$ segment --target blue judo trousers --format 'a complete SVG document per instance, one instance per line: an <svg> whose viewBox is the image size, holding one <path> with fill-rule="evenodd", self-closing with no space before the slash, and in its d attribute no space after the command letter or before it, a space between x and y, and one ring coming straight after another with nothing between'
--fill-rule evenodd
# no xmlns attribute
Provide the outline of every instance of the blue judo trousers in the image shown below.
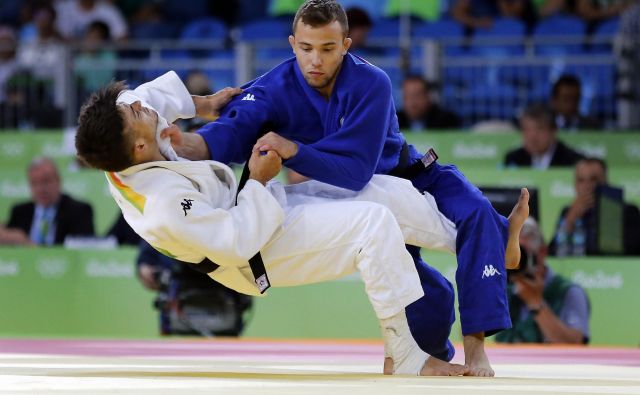
<svg viewBox="0 0 640 395"><path fill-rule="evenodd" d="M421 192L428 192L433 195L440 211L457 226L456 248L458 263L456 278L463 336L483 331L488 336L511 326L506 295L506 272L504 256L508 237L508 221L494 210L489 201L452 165L441 165L436 162L412 179L413 185ZM416 264L425 296L406 307L407 318L412 335L422 350L439 359L449 361L453 358L455 350L448 339L455 318L454 305L454 291L450 282L440 273L426 264L420 257L420 248L407 246ZM477 300L487 301L484 305L478 305Z"/></svg>

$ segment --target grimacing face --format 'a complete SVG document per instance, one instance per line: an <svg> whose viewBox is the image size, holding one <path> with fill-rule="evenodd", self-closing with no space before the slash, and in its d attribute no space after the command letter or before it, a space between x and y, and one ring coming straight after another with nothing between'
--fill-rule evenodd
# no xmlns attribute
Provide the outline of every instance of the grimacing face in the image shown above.
<svg viewBox="0 0 640 395"><path fill-rule="evenodd" d="M299 67L307 83L326 97L330 96L342 63L343 58L346 54L351 44L351 39L344 37L341 25L337 20L323 26L315 27L305 24L299 19L293 35L289 36L289 42L294 52Z"/></svg>
<svg viewBox="0 0 640 395"><path fill-rule="evenodd" d="M146 107L142 106L140 101L137 101L131 104L119 104L118 107L124 119L125 133L133 132L135 138L141 137L147 140L155 140L155 136L158 120L158 116L156 112Z"/></svg>

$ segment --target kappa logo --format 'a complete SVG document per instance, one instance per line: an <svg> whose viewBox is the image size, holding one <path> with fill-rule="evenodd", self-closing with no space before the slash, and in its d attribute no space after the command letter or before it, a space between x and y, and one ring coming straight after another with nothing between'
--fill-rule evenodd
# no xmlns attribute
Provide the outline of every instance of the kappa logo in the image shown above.
<svg viewBox="0 0 640 395"><path fill-rule="evenodd" d="M255 98L253 94L249 93L248 93L240 100L245 101L255 101Z"/></svg>
<svg viewBox="0 0 640 395"><path fill-rule="evenodd" d="M482 274L482 278L495 276L496 275L501 275L501 273L491 265L485 265L485 266L484 270Z"/></svg>
<svg viewBox="0 0 640 395"><path fill-rule="evenodd" d="M182 208L185 216L187 215L187 211L191 209L192 205L193 199L186 199L185 197L181 203Z"/></svg>

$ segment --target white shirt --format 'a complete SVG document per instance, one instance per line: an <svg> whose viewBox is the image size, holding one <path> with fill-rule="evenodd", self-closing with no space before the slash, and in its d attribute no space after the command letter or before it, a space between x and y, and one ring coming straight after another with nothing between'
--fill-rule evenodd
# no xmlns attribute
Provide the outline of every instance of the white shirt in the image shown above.
<svg viewBox="0 0 640 395"><path fill-rule="evenodd" d="M532 156L532 168L539 169L543 170L548 168L556 150L557 144L553 144L546 152L541 155L537 156Z"/></svg>

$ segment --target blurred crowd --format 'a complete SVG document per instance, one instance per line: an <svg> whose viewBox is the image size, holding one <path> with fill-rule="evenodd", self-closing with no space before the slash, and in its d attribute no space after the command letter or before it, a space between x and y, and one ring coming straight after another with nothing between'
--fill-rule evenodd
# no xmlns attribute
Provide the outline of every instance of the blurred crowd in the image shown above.
<svg viewBox="0 0 640 395"><path fill-rule="evenodd" d="M118 61L132 54L117 50L117 43L131 43L140 40L174 40L184 38L221 38L226 49L249 36L242 31L244 27L276 20L288 24L302 0L266 0L190 1L187 6L176 0L5 0L0 3L0 127L12 129L60 128L74 119L63 119L67 106L77 106L88 94L113 78L132 78L118 72ZM445 31L425 34L435 38L456 35L450 24L459 27L464 37L488 35L492 28L499 35L502 24L512 29L514 38L536 34L540 21L550 21L555 15L583 20L586 27L583 32L587 36L595 35L604 24L633 36L639 29L640 5L638 1L572 0L449 0L418 1L402 0L342 0L341 4L347 9L354 52L367 56L397 57L399 53L391 48L381 51L376 47L375 38L388 27L396 30L398 17L408 16L413 32L428 27ZM529 92L525 104L514 98L506 106L520 108L491 110L491 114L469 115L469 110L441 108L437 102L443 91L452 99L455 88L458 96L469 94L468 89L461 93L458 84L468 83L481 90L477 80L456 79L420 81L425 72L421 67L406 67L401 65L398 71L389 69L397 92L398 107L402 107L401 126L416 130L470 127L478 121L497 118L511 121L530 99L533 93ZM616 112L613 105L597 110L597 116L589 117L587 101L593 97L593 84L589 83L589 96L580 100L580 85L586 77L574 71L575 81L564 80L560 90L553 90L554 106L573 106L578 94L578 108L571 119L558 118L560 129L591 129L616 127L604 116ZM616 84L614 68L603 70L588 78L599 78L602 73L608 74L596 86ZM633 85L633 61L624 76ZM607 93L605 100L615 101L614 93ZM613 48L609 42L606 50L613 59ZM557 72L552 72L553 83L561 77ZM482 55L487 53L473 50L464 53ZM70 85L68 69L75 70ZM277 52L282 60L291 53ZM501 89L494 89L494 95L504 95ZM420 105L428 111L418 109L417 100L424 100ZM633 92L632 86L623 87L624 92ZM74 87L78 92L69 92L69 86ZM517 21L516 25L503 22Z"/></svg>

